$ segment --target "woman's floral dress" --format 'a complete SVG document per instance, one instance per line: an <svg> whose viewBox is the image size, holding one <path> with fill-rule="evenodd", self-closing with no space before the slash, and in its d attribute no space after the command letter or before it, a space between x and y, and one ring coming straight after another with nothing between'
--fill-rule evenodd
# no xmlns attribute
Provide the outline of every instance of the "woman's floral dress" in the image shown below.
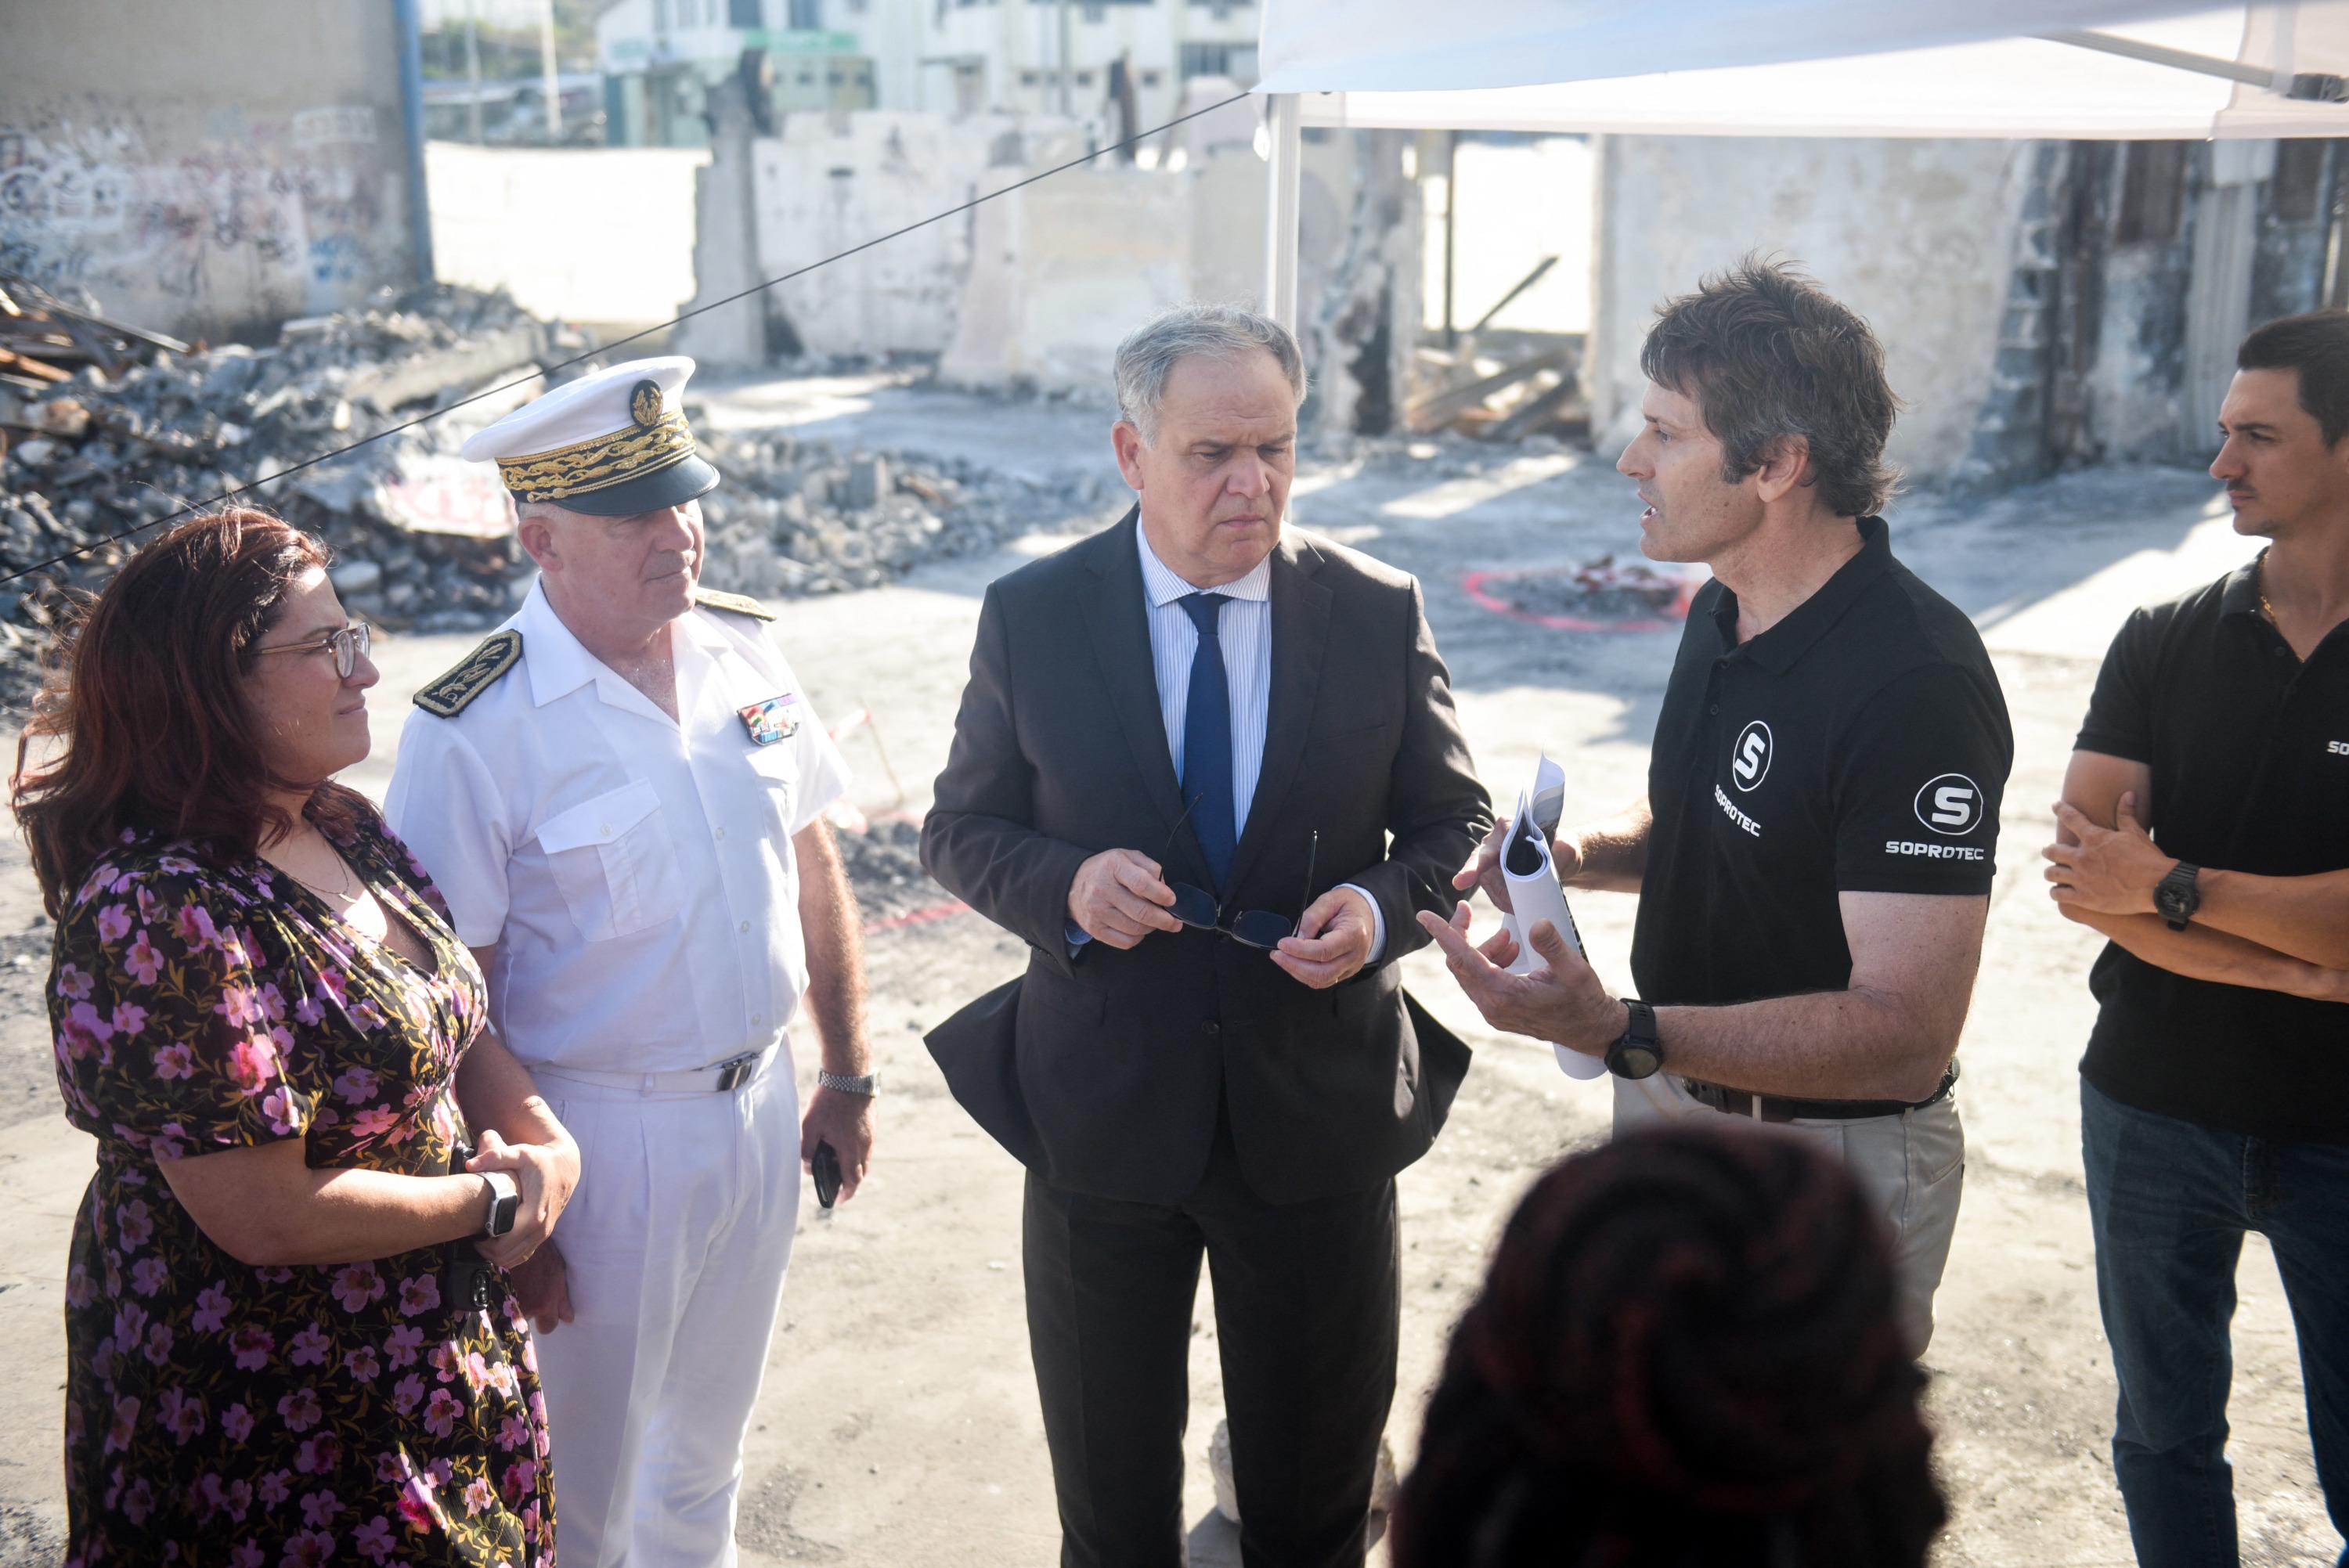
<svg viewBox="0 0 2349 1568"><path fill-rule="evenodd" d="M175 1199L155 1161L301 1137L309 1165L439 1175L464 1129L451 1087L459 1059L485 1013L483 981L420 867L371 814L342 850L387 908L404 917L434 959L429 975L355 931L295 881L259 860L225 865L130 835L92 871L58 921L50 999L59 1079L70 1120L98 1139L97 1171L77 1219L67 1283L68 1564L203 1563L258 1568L320 1563L541 1566L554 1561L554 1515L544 1416L531 1343L504 1279L461 1242L348 1264L254 1268L212 1244Z"/></svg>

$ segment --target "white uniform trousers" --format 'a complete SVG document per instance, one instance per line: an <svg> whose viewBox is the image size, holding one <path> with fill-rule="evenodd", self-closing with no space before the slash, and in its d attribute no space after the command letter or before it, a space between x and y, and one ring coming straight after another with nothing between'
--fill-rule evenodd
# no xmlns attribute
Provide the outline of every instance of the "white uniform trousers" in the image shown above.
<svg viewBox="0 0 2349 1568"><path fill-rule="evenodd" d="M550 1068L536 1069L538 1088L581 1147L582 1179L554 1234L564 1256L574 1318L537 1339L556 1483L557 1550L564 1568L731 1568L742 1449L779 1306L796 1225L801 1179L797 1089L786 1052L739 1091L648 1094L581 1082Z"/></svg>
<svg viewBox="0 0 2349 1568"><path fill-rule="evenodd" d="M1922 1355L1934 1332L1933 1298L1945 1269L1960 1207L1964 1160L1964 1134L1954 1093L1933 1104L1896 1114L1852 1119L1802 1119L1775 1124L1734 1117L1695 1099L1668 1068L1640 1080L1615 1078L1614 1128L1618 1134L1666 1122L1738 1123L1805 1141L1842 1161L1887 1227L1892 1248L1896 1315L1914 1354ZM558 1522L563 1519L558 1466Z"/></svg>

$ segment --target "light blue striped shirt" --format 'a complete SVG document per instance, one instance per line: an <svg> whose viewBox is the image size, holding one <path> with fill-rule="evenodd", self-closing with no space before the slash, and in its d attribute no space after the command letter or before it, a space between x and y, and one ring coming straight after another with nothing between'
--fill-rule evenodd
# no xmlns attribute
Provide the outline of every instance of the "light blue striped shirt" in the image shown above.
<svg viewBox="0 0 2349 1568"><path fill-rule="evenodd" d="M1218 623L1228 694L1233 763L1232 792L1235 836L1244 834L1264 755L1271 678L1269 556L1244 577L1208 591L1226 596ZM1136 530L1156 686L1164 728L1177 780L1185 779L1185 731L1190 676L1199 640L1198 629L1178 601L1200 592L1157 558L1138 519Z"/></svg>
<svg viewBox="0 0 2349 1568"><path fill-rule="evenodd" d="M1226 668L1233 756L1232 794L1236 835L1244 834L1265 753L1271 679L1270 556L1241 578L1210 590L1198 590L1164 564L1155 554L1138 519L1135 526L1155 680L1164 727L1177 780L1184 778L1184 746L1190 673L1198 645L1199 630L1178 602L1197 592L1213 592L1228 599L1219 614L1218 633ZM1375 962L1384 950L1384 914L1368 891L1347 882L1371 906L1373 938L1369 961ZM1091 939L1071 922L1068 936L1075 946Z"/></svg>

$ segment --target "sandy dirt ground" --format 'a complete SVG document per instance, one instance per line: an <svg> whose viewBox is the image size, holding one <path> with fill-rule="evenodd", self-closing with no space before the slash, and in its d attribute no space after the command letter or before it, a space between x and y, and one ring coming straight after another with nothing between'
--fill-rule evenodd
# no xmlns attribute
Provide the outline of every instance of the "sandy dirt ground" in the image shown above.
<svg viewBox="0 0 2349 1568"><path fill-rule="evenodd" d="M1977 618L1995 654L2018 735L1986 955L1961 1054L1971 1147L1964 1208L1940 1300L1930 1402L1956 1516L1939 1553L1947 1568L2128 1563L2128 1542L2106 1455L2113 1386L2097 1316L2077 1141L2077 1058L2094 1012L2084 981L2094 946L2044 900L2036 859L2064 759L2106 641L2131 606L2211 578L2248 556L2195 473L2134 469L2076 474L1978 505L1917 498L1892 508L1895 550ZM1021 966L1021 946L972 914L918 910L871 935L874 1047L885 1082L875 1174L854 1203L825 1218L810 1203L747 1454L740 1533L747 1563L1035 1565L1056 1560L1057 1532L1022 1315L1018 1260L1019 1171L956 1108L921 1046L921 1030ZM1602 459L1547 447L1467 455L1448 445L1421 456L1309 465L1292 508L1298 521L1419 573L1484 779L1511 799L1544 748L1566 764L1572 817L1608 812L1640 793L1674 634L1558 631L1489 610L1466 585L1471 573L1538 572L1637 549L1627 486ZM14 834L0 853L0 1564L51 1563L60 1538L61 1287L71 1213L89 1171L89 1144L57 1116L40 995L48 939ZM1425 953L1406 961L1412 988L1477 1048L1476 1062L1437 1149L1400 1181L1405 1259L1401 1391L1389 1435L1407 1463L1443 1343L1514 1200L1546 1162L1606 1136L1607 1090L1564 1080L1545 1047L1492 1035ZM1031 538L998 555L934 566L893 587L786 607L792 656L828 714L870 706L878 721L844 739L868 814L919 813L945 754L983 584L1059 539ZM1081 406L1013 406L839 380L735 388L715 412L730 423L798 423L815 435L968 452L1039 472L1109 471L1104 420ZM2339 1549L2313 1480L2292 1336L2271 1259L2255 1241L2241 1267L2232 1442L2247 1563L2328 1561ZM1186 1511L1195 1564L1237 1563L1233 1533L1215 1514L1205 1450L1221 1409L1216 1338L1204 1284L1195 1330ZM463 652L466 638L389 639L376 704L378 754L356 781L379 794L409 692ZM1577 912L1601 973L1625 982L1633 903L1594 894ZM800 1039L798 1071L812 1077L812 1041Z"/></svg>

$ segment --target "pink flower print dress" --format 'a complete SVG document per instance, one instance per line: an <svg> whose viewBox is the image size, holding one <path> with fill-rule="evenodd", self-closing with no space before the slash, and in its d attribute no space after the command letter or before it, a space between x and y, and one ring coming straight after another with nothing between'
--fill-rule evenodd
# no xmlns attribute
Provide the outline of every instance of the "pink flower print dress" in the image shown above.
<svg viewBox="0 0 2349 1568"><path fill-rule="evenodd" d="M58 920L50 994L58 1078L69 1120L98 1139L98 1167L76 1221L67 1288L68 1564L408 1563L545 1568L554 1560L554 1511L546 1428L532 1346L504 1278L461 1243L345 1264L253 1268L213 1245L176 1201L156 1161L299 1137L310 1165L438 1175L464 1129L451 1091L458 1063L485 1013L484 982L422 870L372 815L342 851L380 901L408 922L433 958L429 974L368 940L295 881L258 860L222 865L191 847L130 837L93 869Z"/></svg>

